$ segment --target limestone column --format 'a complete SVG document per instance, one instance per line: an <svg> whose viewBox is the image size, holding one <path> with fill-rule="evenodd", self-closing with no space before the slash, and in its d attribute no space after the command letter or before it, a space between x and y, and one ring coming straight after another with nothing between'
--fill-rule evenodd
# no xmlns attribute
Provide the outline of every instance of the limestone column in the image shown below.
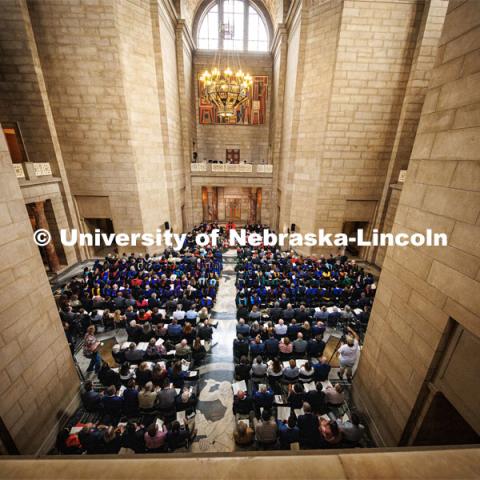
<svg viewBox="0 0 480 480"><path fill-rule="evenodd" d="M207 212L208 216L208 221L214 222L218 220L218 194L217 187L207 187L207 196L208 208Z"/></svg>
<svg viewBox="0 0 480 480"><path fill-rule="evenodd" d="M46 216L44 206L44 201L34 202L34 213L37 229L44 229L49 231L49 225ZM51 271L55 273L60 270L60 263L54 246L52 242L51 242L44 246L48 261Z"/></svg>
<svg viewBox="0 0 480 480"><path fill-rule="evenodd" d="M208 209L209 211L208 204L208 191L207 187L201 187L202 208L202 221L207 223L209 214Z"/></svg>
<svg viewBox="0 0 480 480"><path fill-rule="evenodd" d="M262 201L262 190L260 187L256 189L256 223L261 223L261 219Z"/></svg>
<svg viewBox="0 0 480 480"><path fill-rule="evenodd" d="M212 221L214 222L218 221L218 187L213 187L212 190Z"/></svg>
<svg viewBox="0 0 480 480"><path fill-rule="evenodd" d="M249 216L249 223L252 224L256 223L257 211L257 190L256 188L252 188L250 189L249 198L250 207Z"/></svg>

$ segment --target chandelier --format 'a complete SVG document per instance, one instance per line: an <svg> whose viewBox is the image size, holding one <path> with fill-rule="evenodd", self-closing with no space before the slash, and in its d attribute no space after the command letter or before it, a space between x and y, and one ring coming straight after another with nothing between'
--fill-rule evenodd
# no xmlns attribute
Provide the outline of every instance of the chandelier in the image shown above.
<svg viewBox="0 0 480 480"><path fill-rule="evenodd" d="M248 99L249 90L252 84L252 78L249 74L245 74L240 68L235 74L229 66L222 72L218 67L214 67L211 71L207 70L201 75L200 79L204 86L204 94L207 99L216 106L218 115L222 117L233 117L238 107Z"/></svg>

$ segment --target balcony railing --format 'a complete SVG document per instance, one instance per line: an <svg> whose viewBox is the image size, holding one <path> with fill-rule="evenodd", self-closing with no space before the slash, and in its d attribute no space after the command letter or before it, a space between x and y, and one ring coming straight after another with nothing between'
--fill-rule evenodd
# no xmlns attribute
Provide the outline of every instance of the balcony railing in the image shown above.
<svg viewBox="0 0 480 480"><path fill-rule="evenodd" d="M269 164L255 164L257 165L243 163L237 164L202 163L191 163L191 172L196 173L249 173L272 174L273 170L273 165Z"/></svg>
<svg viewBox="0 0 480 480"><path fill-rule="evenodd" d="M17 179L22 180L34 180L40 177L45 177L52 176L52 172L50 164L47 162L38 163L30 162L25 162L23 163L17 163L13 164L13 165Z"/></svg>

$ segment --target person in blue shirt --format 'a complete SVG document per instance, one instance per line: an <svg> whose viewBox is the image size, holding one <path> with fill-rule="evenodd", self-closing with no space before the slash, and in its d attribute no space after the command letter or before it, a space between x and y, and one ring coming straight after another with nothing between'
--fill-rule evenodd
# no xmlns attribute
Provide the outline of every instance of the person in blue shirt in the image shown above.
<svg viewBox="0 0 480 480"><path fill-rule="evenodd" d="M167 373L169 381L173 384L174 388L178 388L183 389L185 381L187 377L188 373L183 371L181 361L177 361L169 368Z"/></svg>
<svg viewBox="0 0 480 480"><path fill-rule="evenodd" d="M107 388L102 402L103 404L105 414L108 418L106 424L109 420L113 424L117 423L122 413L123 409L123 398L117 395L117 391L116 386L112 385Z"/></svg>
<svg viewBox="0 0 480 480"><path fill-rule="evenodd" d="M279 437L281 449L289 450L292 443L299 442L299 429L296 424L296 420L295 416L291 415L286 421L277 420L277 424L279 433Z"/></svg>
<svg viewBox="0 0 480 480"><path fill-rule="evenodd" d="M198 312L195 310L195 306L194 303L186 313L185 317L187 321L191 323L192 325L196 325L197 320L198 316Z"/></svg>
<svg viewBox="0 0 480 480"><path fill-rule="evenodd" d="M289 340L294 341L297 337L298 332L300 331L301 326L297 324L295 319L291 319L291 323L288 325L287 332L287 336L291 339Z"/></svg>
<svg viewBox="0 0 480 480"><path fill-rule="evenodd" d="M274 396L273 392L270 388L265 385L261 385L258 390L254 393L253 398L256 416L258 417L260 414L261 408L266 409L271 409L273 405L274 400Z"/></svg>
<svg viewBox="0 0 480 480"><path fill-rule="evenodd" d="M250 353L252 358L263 354L265 350L265 345L262 341L260 335L257 335L254 340L250 343Z"/></svg>
<svg viewBox="0 0 480 480"><path fill-rule="evenodd" d="M265 344L265 352L268 356L270 358L276 357L278 355L279 349L279 340L275 338L273 334L269 334L269 338L265 341L264 346Z"/></svg>
<svg viewBox="0 0 480 480"><path fill-rule="evenodd" d="M102 399L102 395L94 390L92 382L89 380L84 383L83 390L81 394L81 399L86 411L91 412L99 411L103 409Z"/></svg>
<svg viewBox="0 0 480 480"><path fill-rule="evenodd" d="M325 324L328 320L329 314L325 306L324 306L320 309L315 311L314 316L315 320L324 322Z"/></svg>
<svg viewBox="0 0 480 480"><path fill-rule="evenodd" d="M320 357L319 362L313 365L314 371L314 375L315 381L324 381L328 380L329 372L330 374L331 367L328 363L326 357Z"/></svg>
<svg viewBox="0 0 480 480"><path fill-rule="evenodd" d="M246 324L245 320L241 318L236 326L236 331L237 335L240 334L244 337L247 338L249 337L250 329L249 325L247 324Z"/></svg>
<svg viewBox="0 0 480 480"><path fill-rule="evenodd" d="M318 320L315 324L315 321L312 325L311 329L311 333L312 337L317 337L317 335L320 335L322 338L326 329L325 325L322 321Z"/></svg>
<svg viewBox="0 0 480 480"><path fill-rule="evenodd" d="M325 348L325 343L322 338L324 337L321 335L317 335L315 338L308 341L307 349L307 353L309 357L313 357L317 358L317 357L322 355Z"/></svg>
<svg viewBox="0 0 480 480"><path fill-rule="evenodd" d="M182 329L181 325L179 325L176 319L172 319L172 322L168 325L167 332L168 336L171 338L177 338L182 336Z"/></svg>
<svg viewBox="0 0 480 480"><path fill-rule="evenodd" d="M135 381L132 377L128 382L127 387L123 394L123 413L127 416L133 416L138 415L139 411L138 396L138 391L135 384Z"/></svg>

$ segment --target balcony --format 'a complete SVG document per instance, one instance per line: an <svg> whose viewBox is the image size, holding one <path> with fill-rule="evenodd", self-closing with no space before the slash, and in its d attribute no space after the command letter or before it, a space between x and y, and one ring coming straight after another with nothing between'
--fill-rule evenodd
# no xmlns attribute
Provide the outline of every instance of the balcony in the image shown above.
<svg viewBox="0 0 480 480"><path fill-rule="evenodd" d="M202 162L204 163L191 163L191 172L193 176L236 176L243 177L247 176L256 177L272 177L273 169L273 165L269 164L246 164L248 163L232 164L208 163Z"/></svg>
<svg viewBox="0 0 480 480"><path fill-rule="evenodd" d="M21 187L33 184L50 182L55 181L59 181L59 178L53 177L50 163L46 162L39 163L31 162L25 162L23 163L14 163L13 165L15 172L17 178Z"/></svg>

